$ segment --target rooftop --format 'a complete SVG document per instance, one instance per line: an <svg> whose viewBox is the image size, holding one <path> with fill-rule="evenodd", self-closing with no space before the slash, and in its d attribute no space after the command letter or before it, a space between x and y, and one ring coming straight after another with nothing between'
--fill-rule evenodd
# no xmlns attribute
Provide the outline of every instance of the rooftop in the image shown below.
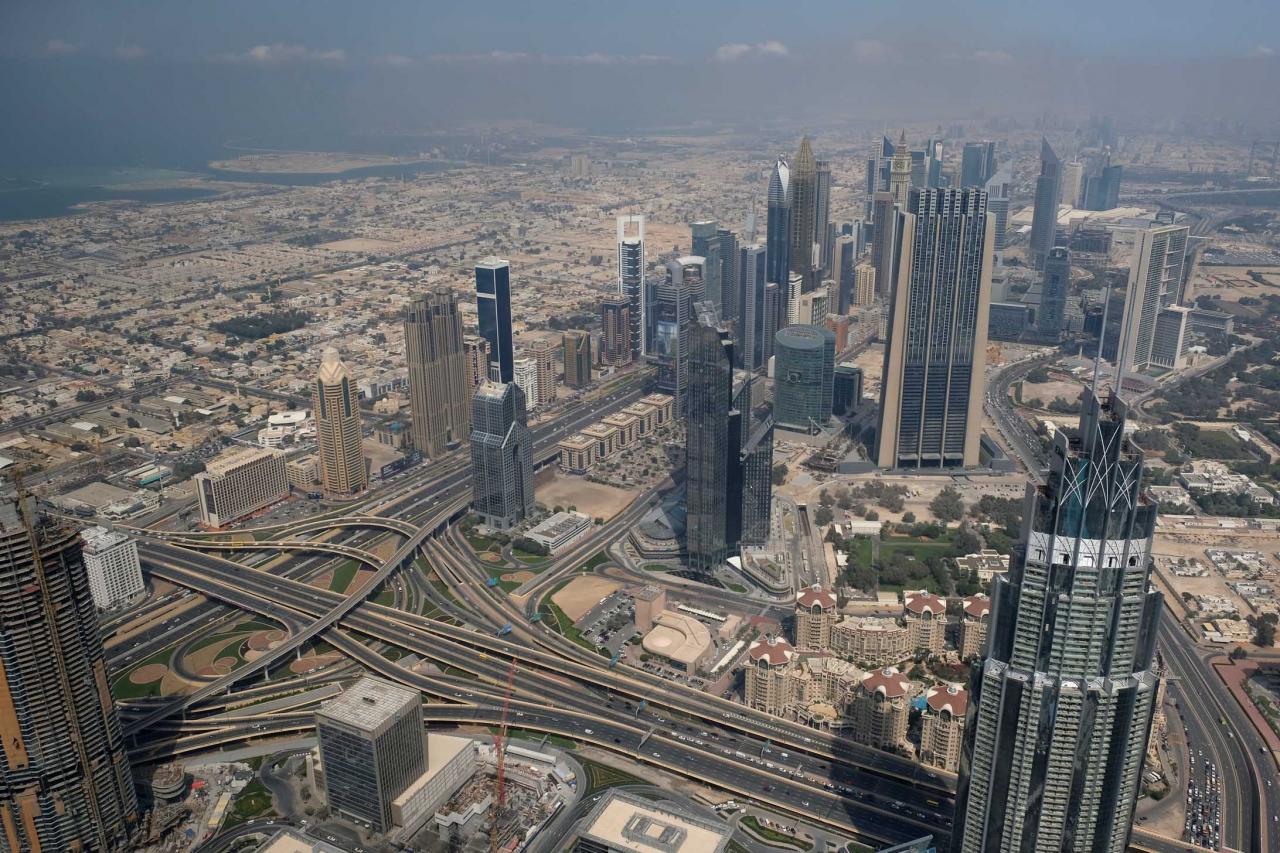
<svg viewBox="0 0 1280 853"><path fill-rule="evenodd" d="M968 700L967 691L958 684L951 684L944 686L933 686L926 693L926 701L929 707L939 713L946 711L950 712L953 716L962 717L966 712Z"/></svg>
<svg viewBox="0 0 1280 853"><path fill-rule="evenodd" d="M835 595L829 591L824 589L819 585L815 584L801 591L797 596L797 604L802 607L809 608L818 607L824 610L835 608L837 601Z"/></svg>
<svg viewBox="0 0 1280 853"><path fill-rule="evenodd" d="M579 835L607 845L609 849L645 853L720 853L726 848L731 834L727 827L718 822L695 816L664 802L653 802L627 792L611 790L590 813Z"/></svg>
<svg viewBox="0 0 1280 853"><path fill-rule="evenodd" d="M402 713L407 706L421 704L421 694L417 691L409 690L389 682L367 677L363 677L341 695L322 704L318 710L317 715L369 732L373 731L386 722Z"/></svg>
<svg viewBox="0 0 1280 853"><path fill-rule="evenodd" d="M753 661L764 661L771 666L778 666L786 664L795 654L793 647L786 639L774 636L756 640L748 649L748 653Z"/></svg>

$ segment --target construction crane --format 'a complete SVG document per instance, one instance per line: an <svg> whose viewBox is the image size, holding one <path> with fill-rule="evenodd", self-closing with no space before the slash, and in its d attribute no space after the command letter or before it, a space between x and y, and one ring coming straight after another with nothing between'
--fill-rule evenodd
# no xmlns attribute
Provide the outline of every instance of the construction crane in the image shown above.
<svg viewBox="0 0 1280 853"><path fill-rule="evenodd" d="M497 853L500 841L499 822L505 810L506 803L505 794L505 757L510 701L513 693L516 668L516 661L513 657L508 668L506 688L504 694L499 732L495 739L496 772L495 777L495 792L490 834L491 844L491 853Z"/></svg>

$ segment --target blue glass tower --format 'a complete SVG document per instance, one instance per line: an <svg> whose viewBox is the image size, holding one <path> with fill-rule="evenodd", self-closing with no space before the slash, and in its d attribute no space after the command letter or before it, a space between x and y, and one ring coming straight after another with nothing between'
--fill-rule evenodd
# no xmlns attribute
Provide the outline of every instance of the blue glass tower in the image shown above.
<svg viewBox="0 0 1280 853"><path fill-rule="evenodd" d="M490 256L476 265L476 289L479 333L488 341L490 362L497 367L496 377L498 382L509 383L514 381L512 325L509 261Z"/></svg>

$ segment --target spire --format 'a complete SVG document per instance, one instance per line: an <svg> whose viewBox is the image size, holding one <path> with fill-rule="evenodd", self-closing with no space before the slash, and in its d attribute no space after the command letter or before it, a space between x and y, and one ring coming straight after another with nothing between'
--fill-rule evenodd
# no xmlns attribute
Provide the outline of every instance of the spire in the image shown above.
<svg viewBox="0 0 1280 853"><path fill-rule="evenodd" d="M349 375L348 369L335 348L328 346L322 352L321 362L317 377L319 381L327 385L339 382L345 377Z"/></svg>
<svg viewBox="0 0 1280 853"><path fill-rule="evenodd" d="M901 128L900 135L897 145L897 151L894 152L898 154L898 151L905 150L907 143L905 133L905 128Z"/></svg>
<svg viewBox="0 0 1280 853"><path fill-rule="evenodd" d="M799 174L816 174L816 161L813 154L809 138L806 134L801 140L799 150L797 154L793 168Z"/></svg>
<svg viewBox="0 0 1280 853"><path fill-rule="evenodd" d="M1058 163L1059 159L1053 149L1048 142L1046 138L1042 137L1041 163Z"/></svg>

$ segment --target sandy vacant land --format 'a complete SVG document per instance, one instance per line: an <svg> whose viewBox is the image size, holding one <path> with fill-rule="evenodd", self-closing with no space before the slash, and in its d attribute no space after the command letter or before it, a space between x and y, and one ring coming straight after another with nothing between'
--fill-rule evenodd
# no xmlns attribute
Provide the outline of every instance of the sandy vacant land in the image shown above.
<svg viewBox="0 0 1280 853"><path fill-rule="evenodd" d="M137 667L129 676L130 682L137 685L143 685L148 684L161 678L169 672L169 668L164 663L153 663Z"/></svg>
<svg viewBox="0 0 1280 853"><path fill-rule="evenodd" d="M517 571L509 572L501 576L501 580L505 582L521 583L521 584L533 579L536 575L532 571L523 570Z"/></svg>
<svg viewBox="0 0 1280 853"><path fill-rule="evenodd" d="M1193 288L1195 296L1212 295L1229 302L1236 302L1242 297L1259 297L1264 293L1275 293L1280 287L1280 268L1259 266L1209 266L1201 264ZM1262 275L1273 286L1269 287L1260 284L1249 277L1249 271L1254 271Z"/></svg>
<svg viewBox="0 0 1280 853"><path fill-rule="evenodd" d="M551 479L537 482L535 491L536 501L549 508L575 506L581 512L607 520L612 518L628 506L636 496L635 492L589 481L582 478L555 473Z"/></svg>
<svg viewBox="0 0 1280 853"><path fill-rule="evenodd" d="M576 578L552 596L553 602L574 622L580 619L594 606L621 586L618 582L595 576L584 575Z"/></svg>
<svg viewBox="0 0 1280 853"><path fill-rule="evenodd" d="M347 238L318 245L317 248L336 251L357 252L375 252L389 251L396 248L397 244L380 240L365 238Z"/></svg>

